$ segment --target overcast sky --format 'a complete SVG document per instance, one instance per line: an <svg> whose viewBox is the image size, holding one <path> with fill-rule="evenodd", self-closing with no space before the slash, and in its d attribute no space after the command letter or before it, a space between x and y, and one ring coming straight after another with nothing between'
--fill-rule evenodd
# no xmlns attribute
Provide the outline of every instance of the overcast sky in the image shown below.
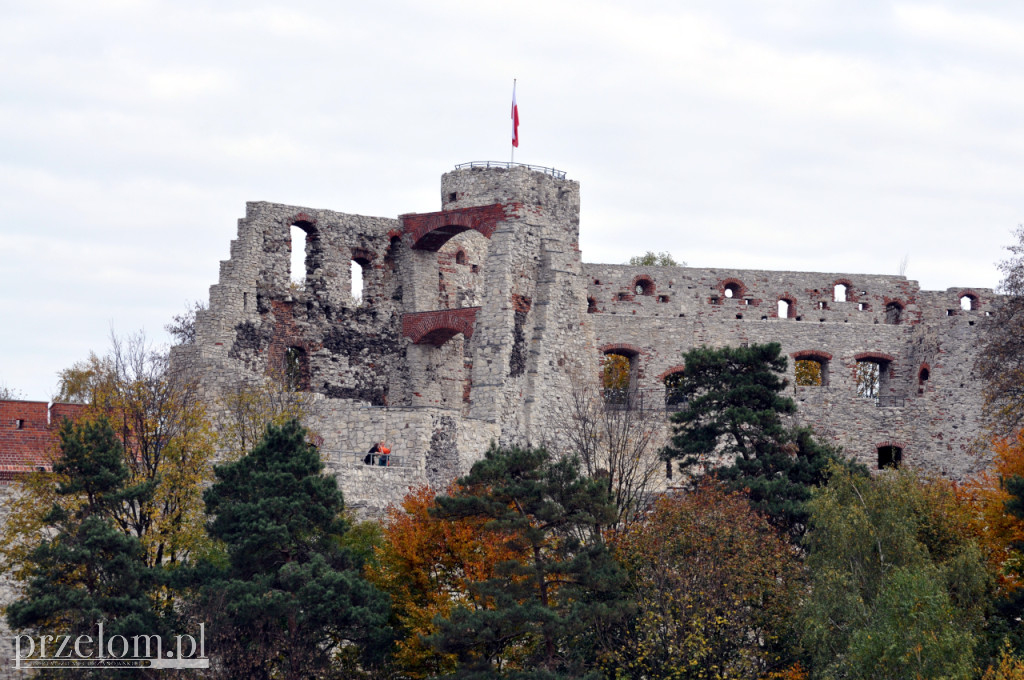
<svg viewBox="0 0 1024 680"><path fill-rule="evenodd" d="M162 326L189 301L206 298L249 200L262 200L381 216L440 209L440 175L462 161L509 159L511 82L517 77L521 122L517 161L557 167L582 184L581 247L586 261L616 263L647 250L666 251L694 266L896 274L906 254L908 276L929 289L996 286L998 262L1024 212L1024 2L878 2L870 0L536 1L215 2L124 0L0 1L0 304L0 382L32 399L49 399L59 370L109 346L109 334L144 330L157 344L168 341Z"/></svg>

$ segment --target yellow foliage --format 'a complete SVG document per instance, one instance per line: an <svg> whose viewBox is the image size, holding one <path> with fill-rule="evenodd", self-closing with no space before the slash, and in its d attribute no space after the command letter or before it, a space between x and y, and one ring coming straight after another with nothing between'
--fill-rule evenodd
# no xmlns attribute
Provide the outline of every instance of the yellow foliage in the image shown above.
<svg viewBox="0 0 1024 680"><path fill-rule="evenodd" d="M799 386L821 386L823 381L821 364L817 361L809 360L795 360L795 367L796 384Z"/></svg>
<svg viewBox="0 0 1024 680"><path fill-rule="evenodd" d="M602 381L604 389L611 390L627 390L630 386L630 361L628 357L617 354L606 354L603 359L602 368Z"/></svg>
<svg viewBox="0 0 1024 680"><path fill-rule="evenodd" d="M1009 643L1005 643L1000 653L999 659L995 665L989 666L982 677L982 680L1024 680L1024 660L1013 655Z"/></svg>

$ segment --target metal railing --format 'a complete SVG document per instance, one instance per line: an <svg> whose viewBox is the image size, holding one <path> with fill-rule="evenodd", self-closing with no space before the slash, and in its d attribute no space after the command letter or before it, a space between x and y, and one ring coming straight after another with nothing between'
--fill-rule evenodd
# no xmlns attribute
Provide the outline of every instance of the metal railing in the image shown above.
<svg viewBox="0 0 1024 680"><path fill-rule="evenodd" d="M455 165L456 170L475 168L501 168L510 169L513 167L524 167L532 171L542 172L552 176L557 179L565 179L567 172L548 167L512 162L486 161L474 161Z"/></svg>
<svg viewBox="0 0 1024 680"><path fill-rule="evenodd" d="M637 389L633 390L625 389L604 389L603 394L604 405L606 410L638 411L663 411L667 413L674 413L685 407L687 400L678 393L672 390L654 389L645 390Z"/></svg>

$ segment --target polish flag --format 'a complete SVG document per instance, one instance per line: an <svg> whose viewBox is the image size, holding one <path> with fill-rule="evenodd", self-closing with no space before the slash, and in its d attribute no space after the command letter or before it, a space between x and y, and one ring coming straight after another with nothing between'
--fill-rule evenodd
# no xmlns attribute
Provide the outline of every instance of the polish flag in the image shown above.
<svg viewBox="0 0 1024 680"><path fill-rule="evenodd" d="M518 130L519 122L519 115L516 101L515 86L514 82L511 116L513 123L512 145L517 148L519 144Z"/></svg>

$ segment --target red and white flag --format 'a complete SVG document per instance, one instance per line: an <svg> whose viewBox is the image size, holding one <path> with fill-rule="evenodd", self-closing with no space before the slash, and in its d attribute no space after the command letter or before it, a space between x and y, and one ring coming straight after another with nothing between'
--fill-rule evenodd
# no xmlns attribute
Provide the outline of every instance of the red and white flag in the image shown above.
<svg viewBox="0 0 1024 680"><path fill-rule="evenodd" d="M514 81L511 115L513 123L512 145L517 148L519 144L518 128L519 124L519 115L516 100L516 92L515 83Z"/></svg>

